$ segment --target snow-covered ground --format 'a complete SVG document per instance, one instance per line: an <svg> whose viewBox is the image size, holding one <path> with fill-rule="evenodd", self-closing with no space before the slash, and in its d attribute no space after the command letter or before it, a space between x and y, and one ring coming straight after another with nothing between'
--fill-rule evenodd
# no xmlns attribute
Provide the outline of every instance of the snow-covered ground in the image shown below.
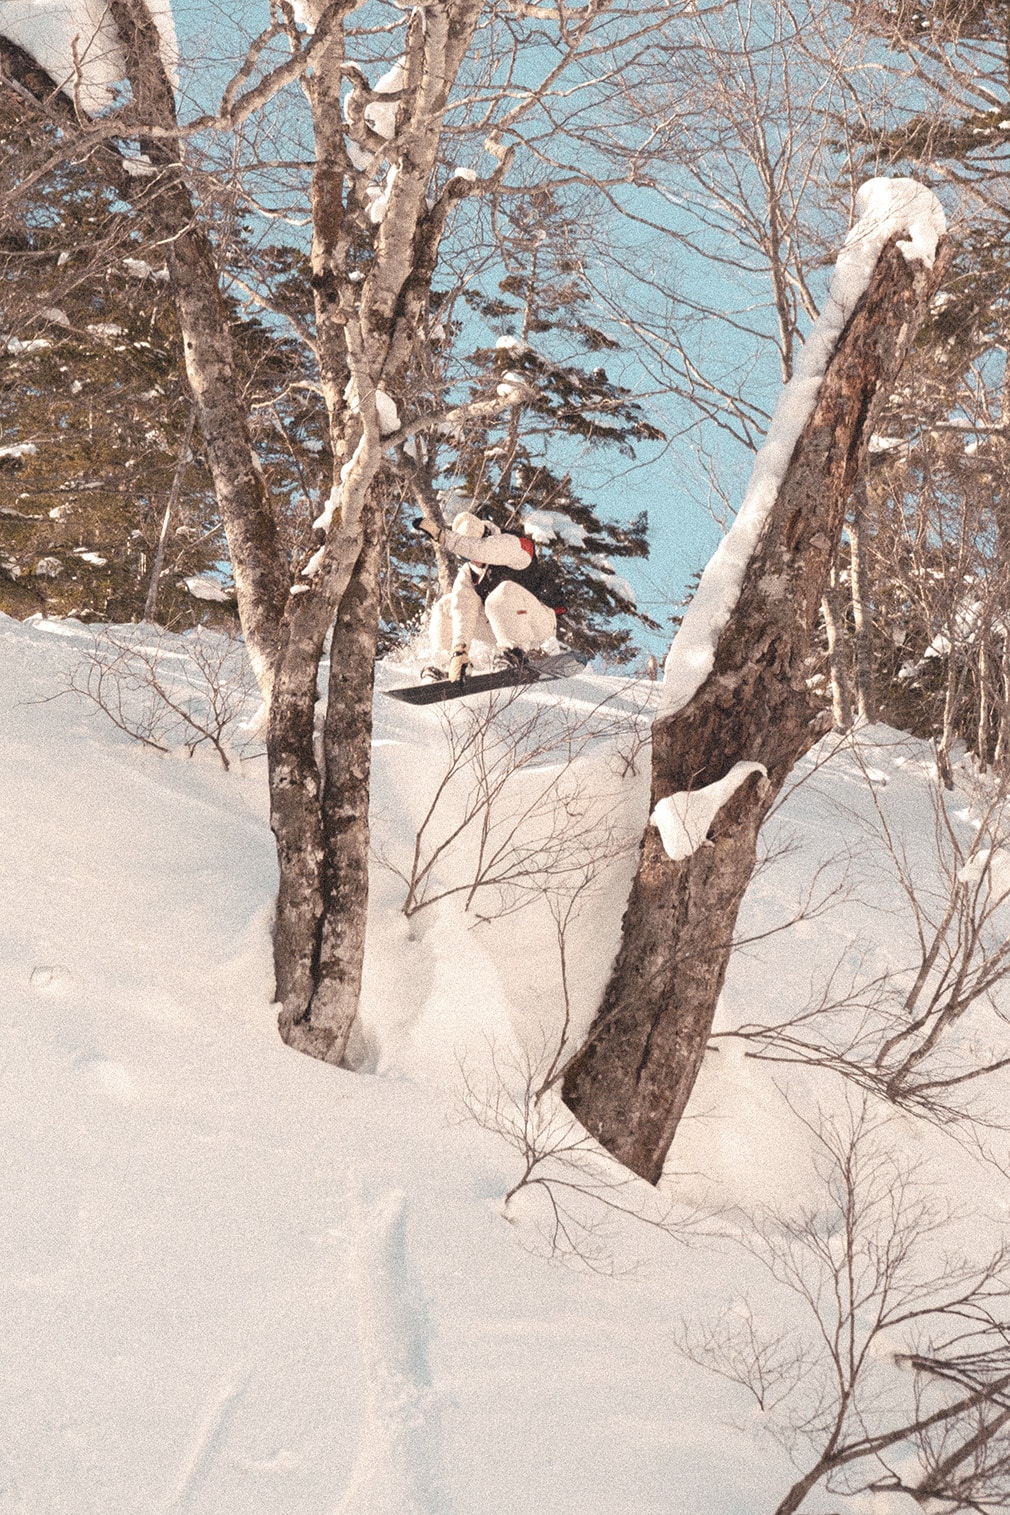
<svg viewBox="0 0 1010 1515"><path fill-rule="evenodd" d="M474 700L451 715L464 762L480 743L502 786L494 818L527 816L517 838L499 828L490 882L466 898L477 868L469 835L438 853L404 914L415 837L450 762L445 714L376 698L375 866L358 1073L338 1071L286 1050L276 1035L268 943L275 860L266 819L264 763L251 738L228 772L204 746L192 758L140 748L73 695L53 700L93 635L74 622L0 620L0 809L4 847L0 971L3 1352L0 1512L9 1515L487 1515L769 1515L798 1474L753 1395L690 1361L676 1345L728 1319L792 1329L803 1312L748 1252L724 1238L768 1205L787 1218L822 1203L806 1121L845 1105L838 1075L748 1059L733 1038L714 1043L658 1196L637 1180L618 1190L592 1153L536 1170L591 1192L553 1191L572 1208L571 1242L552 1258L550 1194L536 1186L501 1204L524 1170L522 1154L498 1131L521 1115L525 1065L549 1062L563 1007L558 920L563 932L573 1033L587 1024L616 946L635 837L647 817L647 753L635 735L654 690L596 674L521 692L482 731ZM925 891L938 888L929 750L878 727L806 775L768 828L772 857L747 899L718 1029L777 1019L806 1003L837 964L865 977L907 960L915 937L880 839L879 805ZM1005 1222L1007 1184L964 1143L904 1115L881 1138L925 1164L926 1184L972 1217L960 1230L967 1247L985 1251ZM445 839L473 788L465 767L450 781L423 836L422 863ZM803 1511L912 1515L905 1496L811 1494ZM816 901L839 889L832 909L779 932L813 884ZM967 798L950 801L952 835L967 849L976 835ZM403 681L404 669L381 668L380 687ZM545 1095L540 1127L561 1129ZM530 892L530 871L551 859L545 879ZM971 1032L999 1039L1000 1021Z"/></svg>

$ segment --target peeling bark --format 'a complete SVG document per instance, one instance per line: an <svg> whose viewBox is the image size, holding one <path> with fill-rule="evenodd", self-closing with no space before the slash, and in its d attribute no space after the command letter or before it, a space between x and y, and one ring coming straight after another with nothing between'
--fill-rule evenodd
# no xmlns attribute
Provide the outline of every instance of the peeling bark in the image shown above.
<svg viewBox="0 0 1010 1515"><path fill-rule="evenodd" d="M627 1167L656 1184L700 1067L727 967L737 913L752 872L759 827L790 770L827 727L830 718L808 688L815 628L873 407L887 395L946 261L940 255L932 271L906 261L892 239L883 250L871 283L837 343L814 409L798 441L758 547L747 567L736 608L718 643L712 672L685 708L656 722L653 733L652 801L714 783L740 760L763 763L768 778L752 774L717 815L705 845L682 862L667 858L655 827L649 826L624 921L621 950L588 1039L569 1065L564 1082L564 1100L588 1130Z"/></svg>

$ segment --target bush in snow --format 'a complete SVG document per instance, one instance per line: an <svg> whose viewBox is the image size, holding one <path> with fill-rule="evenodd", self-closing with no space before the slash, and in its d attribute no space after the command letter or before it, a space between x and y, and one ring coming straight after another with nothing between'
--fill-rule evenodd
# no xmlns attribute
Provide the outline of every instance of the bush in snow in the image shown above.
<svg viewBox="0 0 1010 1515"><path fill-rule="evenodd" d="M236 638L198 628L180 638L152 627L98 632L69 671L62 694L75 694L93 706L130 738L163 754L180 747L191 756L204 744L209 744L227 771L235 755L248 756L252 738L240 726L248 718L257 688L242 643Z"/></svg>

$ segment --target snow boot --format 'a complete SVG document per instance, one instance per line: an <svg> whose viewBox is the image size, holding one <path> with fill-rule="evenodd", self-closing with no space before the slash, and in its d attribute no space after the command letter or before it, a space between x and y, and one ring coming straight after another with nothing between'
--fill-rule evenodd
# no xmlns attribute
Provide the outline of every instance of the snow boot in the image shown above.
<svg viewBox="0 0 1010 1515"><path fill-rule="evenodd" d="M466 678L469 667L468 647L464 644L459 644L454 648L448 669L448 680L453 683L462 683Z"/></svg>
<svg viewBox="0 0 1010 1515"><path fill-rule="evenodd" d="M500 654L504 667L515 670L521 670L530 667L531 661L527 652L522 649L514 647L500 649Z"/></svg>

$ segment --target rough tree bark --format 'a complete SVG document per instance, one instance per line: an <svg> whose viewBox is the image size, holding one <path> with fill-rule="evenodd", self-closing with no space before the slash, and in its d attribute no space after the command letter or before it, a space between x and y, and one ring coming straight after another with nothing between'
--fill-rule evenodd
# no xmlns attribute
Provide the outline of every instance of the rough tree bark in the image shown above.
<svg viewBox="0 0 1010 1515"><path fill-rule="evenodd" d="M147 216L164 248L183 336L187 370L233 560L242 625L269 711L268 771L280 876L274 943L280 1032L291 1045L332 1062L341 1061L357 1008L367 903L367 819L374 634L379 612L374 553L384 489L380 473L390 449L453 416L408 417L409 431L389 418L404 405L410 367L429 328L431 286L452 204L472 192L495 192L514 152L502 141L584 47L599 47L594 28L615 0L595 0L581 8L536 6L529 16L558 26L559 53L538 87L475 106L486 148L498 165L485 180L445 162L444 131L450 96L472 44L477 25L496 19L488 0L425 0L387 29L402 55L372 88L366 67L347 56L346 40L356 12L364 35L376 36L365 0L308 0L298 9L282 3L222 94L218 115L180 125L158 33L144 0L110 0L109 12L122 46L132 98L115 116L117 137L138 138L154 173L124 189ZM189 182L184 141L191 130L235 129L296 80L310 104L313 132L311 283L315 305L314 357L327 410L334 471L328 503L317 521L317 549L306 563L286 563L257 460L235 364L211 235ZM315 738L320 661L334 626L330 704L320 755ZM80 141L108 139L111 117L99 128L73 117ZM286 35L291 55L270 67L263 48ZM498 409L516 403L506 395L491 402Z"/></svg>
<svg viewBox="0 0 1010 1515"><path fill-rule="evenodd" d="M566 1069L564 1101L591 1133L627 1167L656 1184L698 1073L726 972L737 913L753 870L757 835L768 809L792 767L826 729L825 712L808 687L814 631L875 397L886 397L945 263L941 254L931 270L905 259L893 239L885 245L868 288L839 339L812 413L797 443L759 544L747 567L737 605L717 645L713 670L686 707L656 722L653 732L652 805L670 794L688 792L722 779L738 761L757 761L768 774L751 773L715 817L707 843L683 861L670 860L654 825L648 826L624 922L621 950L588 1039Z"/></svg>
<svg viewBox="0 0 1010 1515"><path fill-rule="evenodd" d="M283 617L268 744L271 779L271 819L282 864L275 931L279 1031L289 1046L334 1063L342 1062L359 1003L368 901L368 814L374 657L379 612L378 551L381 504L379 473L386 447L375 402L378 390L401 405L410 363L427 311L430 286L451 203L469 192L469 181L453 177L431 205L428 201L449 94L481 13L482 0L451 0L412 15L404 49L404 79L392 143L376 135L365 118L371 95L359 68L344 59L342 34L336 29L318 49L306 90L313 115L316 155L312 192L313 217L312 270L320 376L328 410L335 469L333 507L316 571L301 576ZM383 217L375 224L367 214L366 177L356 176L345 147L345 129L360 154L382 152L397 170ZM312 715L320 657L330 625L334 628L321 776L314 752ZM351 256L353 238L371 241L371 257L362 275ZM345 73L354 83L344 118L340 86Z"/></svg>

